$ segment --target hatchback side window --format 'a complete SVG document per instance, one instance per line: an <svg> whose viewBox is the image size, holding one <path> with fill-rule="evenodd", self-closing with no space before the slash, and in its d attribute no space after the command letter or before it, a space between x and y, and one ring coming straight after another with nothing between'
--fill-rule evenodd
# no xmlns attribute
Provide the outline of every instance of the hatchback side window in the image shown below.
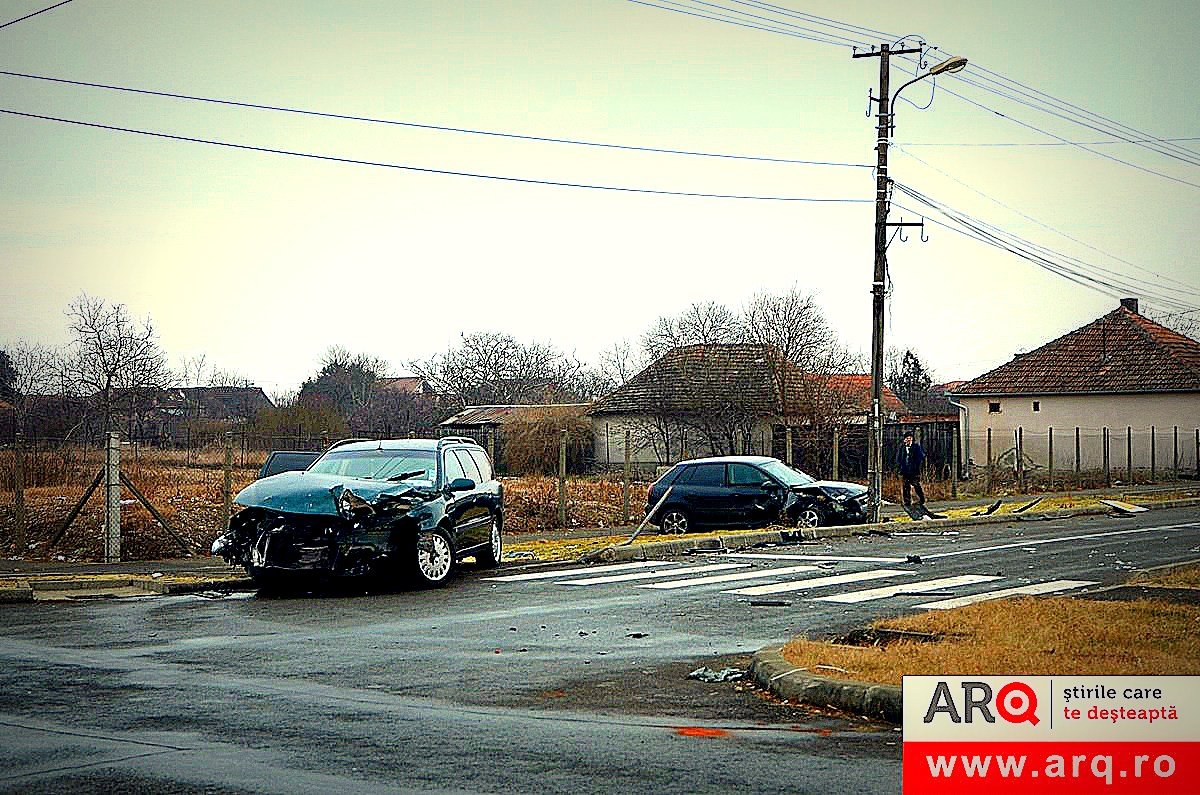
<svg viewBox="0 0 1200 795"><path fill-rule="evenodd" d="M444 463L443 467L444 481L447 484L458 478L465 478L466 474L460 462L453 452L447 452L444 456Z"/></svg>
<svg viewBox="0 0 1200 795"><path fill-rule="evenodd" d="M492 481L493 477L493 473L491 464L486 454L478 450L467 450L468 453L474 461L479 471L481 479L480 483Z"/></svg>
<svg viewBox="0 0 1200 795"><path fill-rule="evenodd" d="M757 486L770 479L766 475L755 467L744 463L732 463L728 465L728 475L730 485L738 486L743 485L752 485Z"/></svg>
<svg viewBox="0 0 1200 795"><path fill-rule="evenodd" d="M457 450L452 453L458 458L466 477L474 481L478 485L482 482L478 468L467 450Z"/></svg>
<svg viewBox="0 0 1200 795"><path fill-rule="evenodd" d="M690 483L691 485L700 486L720 487L724 485L724 470L725 468L723 464L701 464L693 468L694 470Z"/></svg>

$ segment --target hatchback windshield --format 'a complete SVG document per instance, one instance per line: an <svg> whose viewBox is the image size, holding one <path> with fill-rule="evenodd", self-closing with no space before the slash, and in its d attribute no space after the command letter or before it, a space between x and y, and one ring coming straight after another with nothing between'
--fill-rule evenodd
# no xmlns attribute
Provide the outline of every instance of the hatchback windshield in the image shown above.
<svg viewBox="0 0 1200 795"><path fill-rule="evenodd" d="M372 449L368 450L335 450L328 453L312 464L308 471L357 478L381 480L393 479L432 485L436 478L436 453L431 450Z"/></svg>
<svg viewBox="0 0 1200 795"><path fill-rule="evenodd" d="M816 482L813 478L804 473L794 469L779 461L774 460L760 466L762 469L787 486L805 486Z"/></svg>

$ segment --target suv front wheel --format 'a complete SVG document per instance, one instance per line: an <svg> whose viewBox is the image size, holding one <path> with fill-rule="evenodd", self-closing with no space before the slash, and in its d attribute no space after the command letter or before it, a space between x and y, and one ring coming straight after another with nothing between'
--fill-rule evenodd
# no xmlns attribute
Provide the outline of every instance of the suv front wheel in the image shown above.
<svg viewBox="0 0 1200 795"><path fill-rule="evenodd" d="M425 587L436 587L442 585L448 580L453 569L454 557L452 542L449 534L443 528L418 532L412 550L411 573L418 584Z"/></svg>

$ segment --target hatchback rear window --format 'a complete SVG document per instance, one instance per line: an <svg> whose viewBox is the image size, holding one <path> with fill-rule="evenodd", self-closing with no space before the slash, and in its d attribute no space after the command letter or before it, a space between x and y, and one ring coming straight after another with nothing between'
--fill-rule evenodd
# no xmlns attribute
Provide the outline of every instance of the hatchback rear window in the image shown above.
<svg viewBox="0 0 1200 795"><path fill-rule="evenodd" d="M701 464L692 467L692 475L688 482L690 485L701 486L711 486L718 487L724 485L724 464Z"/></svg>

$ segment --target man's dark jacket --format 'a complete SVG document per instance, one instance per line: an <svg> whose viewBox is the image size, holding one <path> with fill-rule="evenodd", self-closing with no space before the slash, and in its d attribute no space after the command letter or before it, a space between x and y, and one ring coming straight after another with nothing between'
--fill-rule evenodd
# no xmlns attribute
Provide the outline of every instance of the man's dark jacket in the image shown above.
<svg viewBox="0 0 1200 795"><path fill-rule="evenodd" d="M913 445L906 447L902 444L896 456L896 466L904 477L916 479L920 475L921 467L925 457L924 449L914 441Z"/></svg>

